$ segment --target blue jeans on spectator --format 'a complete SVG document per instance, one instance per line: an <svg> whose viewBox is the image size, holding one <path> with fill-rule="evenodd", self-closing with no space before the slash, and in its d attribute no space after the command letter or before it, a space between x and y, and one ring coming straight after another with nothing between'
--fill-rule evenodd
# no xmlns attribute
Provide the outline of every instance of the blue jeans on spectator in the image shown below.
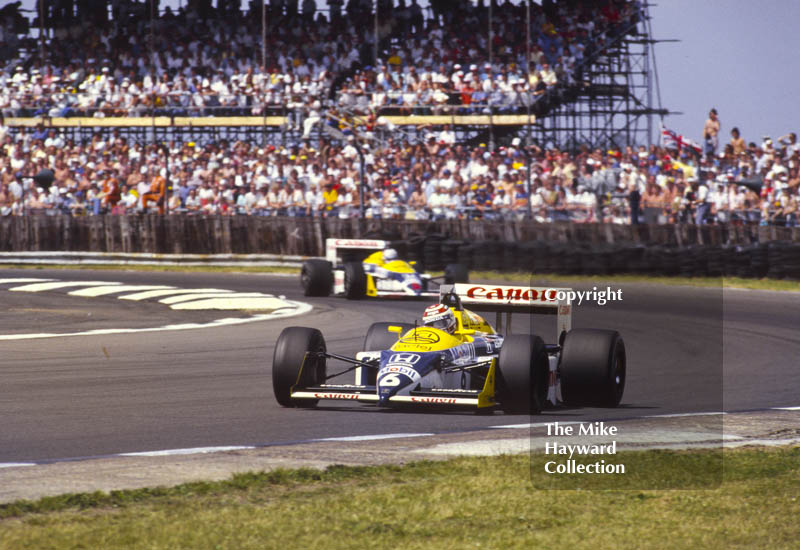
<svg viewBox="0 0 800 550"><path fill-rule="evenodd" d="M711 203L701 203L696 207L695 218L695 223L698 225L703 225L707 223L707 219L710 212L711 207Z"/></svg>

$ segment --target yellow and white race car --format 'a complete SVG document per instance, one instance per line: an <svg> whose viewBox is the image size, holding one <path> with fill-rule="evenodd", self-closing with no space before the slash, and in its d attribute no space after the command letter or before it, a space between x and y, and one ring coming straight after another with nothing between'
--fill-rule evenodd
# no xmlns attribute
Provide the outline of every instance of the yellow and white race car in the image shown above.
<svg viewBox="0 0 800 550"><path fill-rule="evenodd" d="M401 260L389 241L372 239L345 239L327 238L325 259L311 259L303 263L300 280L306 296L319 296L340 295L352 300L367 297L402 297L437 296L440 283L457 283L468 282L468 272L465 266L458 264L446 265L444 277L434 277L428 274L418 272L414 263Z"/></svg>
<svg viewBox="0 0 800 550"><path fill-rule="evenodd" d="M496 408L513 413L538 413L546 406L564 402L571 405L616 407L620 403L625 385L627 361L623 338L614 330L576 329L571 328L572 306L558 299L558 289L471 284L441 286L440 302L426 309L422 325L395 323L374 323L367 333L363 351L349 357L328 352L324 337L319 330L307 327L287 327L279 336L274 353L272 369L273 388L277 402L286 407L314 407L319 400L355 401L389 407L401 405L466 407L478 410ZM556 315L557 320L556 343L546 344L538 335L502 333L502 315L506 313L506 328L510 327L511 314L518 312ZM352 371L356 374L353 384L334 383L330 380ZM496 312L497 318L494 328L479 312ZM336 361L349 366L339 372L329 372L329 364Z"/></svg>

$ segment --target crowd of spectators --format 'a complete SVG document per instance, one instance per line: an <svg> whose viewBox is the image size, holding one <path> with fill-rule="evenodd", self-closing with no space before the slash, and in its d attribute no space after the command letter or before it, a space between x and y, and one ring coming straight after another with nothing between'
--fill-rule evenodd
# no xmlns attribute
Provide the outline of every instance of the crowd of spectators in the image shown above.
<svg viewBox="0 0 800 550"><path fill-rule="evenodd" d="M456 141L454 133L446 126L429 132L419 144L389 139L383 146L365 147L363 201L366 217L402 219L533 219L544 223L553 221L631 223L721 223L797 225L800 182L800 146L794 133L758 144L744 142L736 128L721 152L698 156L686 150L680 152L655 146L607 150L583 149L574 153L525 146L518 138L492 152L484 143L471 148ZM13 134L0 123L0 215L35 213L85 215L153 212L190 214L359 217L362 202L361 169L354 137L343 143L301 141L293 147L257 146L244 141L201 144L172 142L154 146L131 143L116 130L107 135L97 133L91 141L76 143L45 127ZM49 189L38 184L34 176L51 169L55 180Z"/></svg>
<svg viewBox="0 0 800 550"><path fill-rule="evenodd" d="M221 2L218 10L195 0L174 13L170 8L151 20L144 4L126 0L112 3L113 14L109 21L103 10L81 13L58 11L71 2L46 3L48 28L45 44L23 39L13 53L0 60L0 110L6 117L39 115L56 116L253 115L294 113L293 125L306 114L337 105L366 112L437 113L453 106L463 113L482 112L490 108L500 113L526 107L560 81L573 81L576 67L615 32L638 21L640 6L637 0L608 0L601 2L531 2L530 49L527 45L525 3L493 0L490 40L488 1L460 3L458 9L434 2L432 11L424 12L416 0L379 0L377 21L370 1L348 0L345 12L341 1L329 1L329 12L316 11L316 1L273 1L268 4L266 40L262 43L261 6L253 1L248 11L241 11L231 2Z"/></svg>
<svg viewBox="0 0 800 550"><path fill-rule="evenodd" d="M426 13L415 0L378 0L377 19L369 0L328 0L328 12L318 11L315 0L272 0L265 5L266 40L262 42L261 4L253 2L242 12L238 2L191 0L174 13L169 8L152 19L148 5L129 0L111 2L111 12L87 8L91 2L43 2L46 38L42 43L20 35L20 17L3 8L0 17L0 216L37 212L87 215L147 212L237 215L358 216L363 203L366 216L414 219L534 219L540 221L639 223L797 223L800 156L794 133L772 141L746 143L735 127L724 147L715 110L703 126L704 149L698 154L659 147L568 151L524 146L517 137L498 149L460 144L449 126L431 128L419 143L398 138L361 144L366 152L363 189L356 140L340 143L312 139L311 129L335 109L365 115L367 136L381 114L403 114L513 112L562 85L580 80L579 67L615 35L638 21L642 4L637 0L530 2L531 26L526 30L526 3L491 0L491 30L488 0L458 4L434 0ZM172 142L156 146L132 143L116 129L78 144L53 128L7 128L1 117L28 116L266 115L283 113L304 138L289 148L225 140L206 143ZM33 177L50 169L56 182L49 188Z"/></svg>

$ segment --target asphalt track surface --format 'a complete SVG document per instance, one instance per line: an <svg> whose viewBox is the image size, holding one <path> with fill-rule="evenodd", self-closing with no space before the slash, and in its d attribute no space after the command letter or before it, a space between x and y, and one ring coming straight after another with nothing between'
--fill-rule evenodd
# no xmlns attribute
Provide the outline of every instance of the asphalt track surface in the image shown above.
<svg viewBox="0 0 800 550"><path fill-rule="evenodd" d="M315 409L285 409L274 402L270 370L275 340L283 326L310 326L322 329L330 351L351 355L360 349L369 324L380 321L414 322L429 301L348 301L338 298L304 299L296 278L254 274L225 274L58 270L0 270L0 278L35 277L68 280L98 280L270 293L313 303L313 312L298 317L206 329L0 341L0 463L58 461L136 452L203 447L281 445L322 438L405 433L454 433L534 421L617 420L654 415L750 410L800 406L800 378L797 369L800 358L800 294L632 284L623 284L623 302L575 307L573 327L616 328L624 337L628 353L628 381L622 405L615 409L551 409L536 417L466 412L380 410L366 405L323 402ZM81 298L57 291L33 294L8 292L9 284L0 284L0 335L80 331L101 328L134 328L248 315L244 313L173 311L159 304L121 301L113 297ZM532 330L552 343L555 323L553 317L516 317L513 331Z"/></svg>

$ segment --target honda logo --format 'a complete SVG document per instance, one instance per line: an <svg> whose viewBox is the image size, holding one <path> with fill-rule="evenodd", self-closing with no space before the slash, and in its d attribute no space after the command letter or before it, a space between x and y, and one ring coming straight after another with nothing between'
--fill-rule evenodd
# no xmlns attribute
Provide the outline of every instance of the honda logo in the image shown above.
<svg viewBox="0 0 800 550"><path fill-rule="evenodd" d="M387 363L402 363L412 365L419 361L421 357L420 355L413 353L396 353L392 355Z"/></svg>

